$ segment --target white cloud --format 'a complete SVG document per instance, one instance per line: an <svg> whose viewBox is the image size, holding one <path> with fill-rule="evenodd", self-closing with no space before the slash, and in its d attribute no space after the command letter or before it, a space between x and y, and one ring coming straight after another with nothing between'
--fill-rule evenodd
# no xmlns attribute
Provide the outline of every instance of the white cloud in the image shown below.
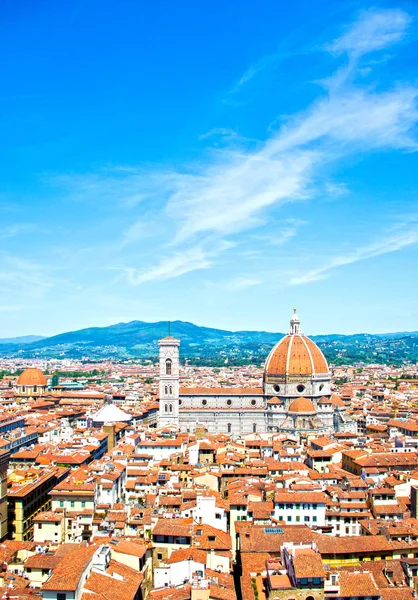
<svg viewBox="0 0 418 600"><path fill-rule="evenodd" d="M0 238L4 239L11 238L17 236L21 234L27 234L32 233L35 231L40 230L40 226L35 223L16 223L11 225L3 227L0 232Z"/></svg>
<svg viewBox="0 0 418 600"><path fill-rule="evenodd" d="M159 182L154 180L153 174L146 170L122 167L112 167L93 174L84 174L66 175L50 178L50 183L54 186L65 191L69 199L76 202L86 203L90 202L114 205L124 205L128 207L133 207L152 196Z"/></svg>
<svg viewBox="0 0 418 600"><path fill-rule="evenodd" d="M248 276L249 277L240 276L232 280L225 285L226 289L234 291L256 286L261 285L262 282L258 279Z"/></svg>
<svg viewBox="0 0 418 600"><path fill-rule="evenodd" d="M413 135L418 118L417 103L418 89L411 86L404 86L387 92L375 93L364 90L343 89L319 102L304 115L295 118L293 124L283 127L278 139L271 142L272 147L277 151L290 152L319 142L328 159L338 159L359 149L360 144L362 150L384 150L390 148L407 149L416 148L416 141Z"/></svg>
<svg viewBox="0 0 418 600"><path fill-rule="evenodd" d="M75 199L86 200L92 197L120 203L130 208L145 200L159 207L153 216L156 226L154 231L152 222L135 221L125 228L122 246L133 243L145 233L144 227L157 236L156 263L147 269L124 267L132 284L171 278L196 270L208 269L214 264L214 258L229 247L226 241L219 243L216 251L208 250L212 238L221 239L256 228L265 223L272 208L312 198L319 194L342 194L345 186L329 178L331 167L354 154L398 149L410 151L417 148L415 132L418 119L417 101L418 89L412 85L400 84L394 88L386 90L352 86L348 78L353 76L352 69L359 69L352 59L351 71L340 70L329 80L321 98L303 112L296 114L267 140L238 151L234 137L234 147L212 150L204 161L182 169L120 169L86 177L71 177L69 181ZM364 12L347 32L327 47L335 54L347 53L354 58L371 51L383 49L403 39L410 19L402 10ZM278 243L282 243L295 235L293 227L279 231ZM312 273L310 277L323 278L336 264ZM228 135L229 129L220 128L204 135ZM241 85L256 74L251 70L241 79ZM258 64L261 69L272 57L267 57Z"/></svg>
<svg viewBox="0 0 418 600"><path fill-rule="evenodd" d="M411 246L418 243L418 231L414 230L409 230L376 241L362 248L358 248L347 254L335 257L321 267L307 271L306 273L292 277L287 284L292 286L307 284L327 278L336 268L401 250L406 247Z"/></svg>
<svg viewBox="0 0 418 600"><path fill-rule="evenodd" d="M225 235L251 229L264 221L266 208L313 197L317 191L315 184L329 164L359 151L380 151L394 148L408 150L416 149L415 128L418 121L417 101L418 89L406 84L387 91L353 88L345 78L350 74L339 73L339 86L329 86L326 96L311 106L306 112L296 115L275 134L257 148L246 152L229 151L225 149L211 155L209 162L186 174L178 173L171 180L172 189L168 193L167 211L171 218L181 217L176 238L177 243L207 232ZM364 14L343 37L333 43L332 48L334 52L345 50L365 52L368 35L373 36L367 47L378 49L400 40L405 32L410 17L401 11L364 12ZM333 182L334 190L338 182Z"/></svg>
<svg viewBox="0 0 418 600"><path fill-rule="evenodd" d="M176 242L179 243L203 232L209 232L224 235L247 230L262 222L263 216L260 210L274 204L282 204L300 199L309 195L308 187L316 159L315 152L295 152L288 156L274 156L267 145L261 151L247 154L219 152L217 161L204 168L197 174L176 178L176 188L169 199L167 210L171 217L181 216Z"/></svg>
<svg viewBox="0 0 418 600"><path fill-rule="evenodd" d="M328 195L333 197L336 198L343 196L349 193L349 191L348 187L345 183L341 182L333 183L335 182L329 181L331 182L326 182L325 186L325 190Z"/></svg>
<svg viewBox="0 0 418 600"><path fill-rule="evenodd" d="M122 232L121 248L122 247L152 239L164 232L164 223L154 218L153 214L146 214L132 223Z"/></svg>
<svg viewBox="0 0 418 600"><path fill-rule="evenodd" d="M386 10L371 10L362 12L358 20L348 30L345 34L335 40L327 46L328 50L338 55L344 53L348 54L355 58L376 51L381 50L402 40L411 21L411 17L407 13L400 9L390 9Z"/></svg>
<svg viewBox="0 0 418 600"><path fill-rule="evenodd" d="M172 219L180 218L176 240L177 244L204 232L214 232L225 235L250 229L261 223L264 217L263 210L272 205L277 206L315 196L315 179L322 175L322 169L332 163L360 150L365 151L385 150L391 148L411 150L417 148L413 134L418 118L417 104L418 90L412 87L401 87L388 92L382 93L346 89L327 97L314 106L305 114L297 116L259 149L245 153L219 151L209 165L204 165L194 173L178 174L171 178L172 189L167 206L168 213Z"/></svg>
<svg viewBox="0 0 418 600"><path fill-rule="evenodd" d="M237 133L232 129L219 127L220 128L214 128L207 132L199 136L199 140L203 140L211 137L218 136L222 136L231 138L232 137L236 137Z"/></svg>
<svg viewBox="0 0 418 600"><path fill-rule="evenodd" d="M210 248L206 248L202 245L197 245L188 249L176 252L176 253L162 257L156 265L145 269L138 269L130 267L120 267L119 269L127 274L129 282L133 285L138 285L146 282L155 281L160 281L175 278L193 271L204 269L211 267L216 256L228 249L232 247L232 243L222 241Z"/></svg>
<svg viewBox="0 0 418 600"><path fill-rule="evenodd" d="M8 294L15 295L20 298L23 293L25 298L42 296L48 289L54 287L54 280L48 272L44 265L36 263L35 261L8 254L3 254L0 258L0 290Z"/></svg>
<svg viewBox="0 0 418 600"><path fill-rule="evenodd" d="M300 219L290 219L286 219L277 224L277 226L272 226L271 222L269 228L273 233L258 233L251 235L252 239L265 243L272 246L282 246L297 235L298 231L301 226L306 225L306 222Z"/></svg>

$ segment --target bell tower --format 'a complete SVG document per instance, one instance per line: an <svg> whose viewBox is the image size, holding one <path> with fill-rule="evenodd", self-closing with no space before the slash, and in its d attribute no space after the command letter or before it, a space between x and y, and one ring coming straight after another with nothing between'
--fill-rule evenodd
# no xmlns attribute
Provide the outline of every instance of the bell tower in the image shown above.
<svg viewBox="0 0 418 600"><path fill-rule="evenodd" d="M169 425L173 425L179 428L179 352L180 340L174 338L169 335L159 341L159 364L160 368L159 391L159 427L163 427Z"/></svg>

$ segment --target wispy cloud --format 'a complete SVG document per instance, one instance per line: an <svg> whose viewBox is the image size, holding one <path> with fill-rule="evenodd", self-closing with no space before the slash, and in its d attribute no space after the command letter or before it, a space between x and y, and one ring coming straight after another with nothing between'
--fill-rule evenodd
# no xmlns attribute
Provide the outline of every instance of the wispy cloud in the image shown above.
<svg viewBox="0 0 418 600"><path fill-rule="evenodd" d="M158 263L150 268L140 269L129 267L117 267L117 269L124 272L128 277L129 282L133 285L138 285L146 282L159 281L175 278L193 271L205 269L211 267L215 258L222 252L232 247L232 243L224 241L221 242L209 248L202 244L162 257Z"/></svg>
<svg viewBox="0 0 418 600"><path fill-rule="evenodd" d="M199 173L177 178L176 187L167 203L167 211L174 219L177 214L182 216L176 236L176 243L182 242L204 232L225 235L250 229L263 222L262 208L302 199L310 195L308 188L316 158L315 151L295 152L287 156L276 156L268 144L261 151L245 154L234 152L220 152L212 163L202 168Z"/></svg>
<svg viewBox="0 0 418 600"><path fill-rule="evenodd" d="M351 252L335 257L331 260L322 266L291 278L288 283L291 286L306 284L325 279L337 268L383 255L401 250L407 247L418 243L418 230L408 230L395 235L389 236L360 248L356 248Z"/></svg>
<svg viewBox="0 0 418 600"><path fill-rule="evenodd" d="M208 138L221 136L222 137L232 138L237 136L237 134L234 130L230 128L218 127L219 128L214 128L207 132L199 136L199 140L204 140Z"/></svg>
<svg viewBox="0 0 418 600"><path fill-rule="evenodd" d="M335 40L326 47L329 51L338 55L345 53L356 58L366 54L386 48L402 40L404 37L408 27L411 22L411 18L407 13L400 9L377 10L373 9L361 13L357 21L347 30L345 34Z"/></svg>
<svg viewBox="0 0 418 600"><path fill-rule="evenodd" d="M283 245L296 236L301 226L305 225L307 223L300 219L291 218L283 220L274 228L270 227L274 231L271 233L258 233L252 234L252 239L273 246L281 246Z"/></svg>
<svg viewBox="0 0 418 600"><path fill-rule="evenodd" d="M262 284L261 280L250 276L244 277L246 276L241 276L233 279L225 285L226 288L233 291L240 290L247 288L254 287Z"/></svg>
<svg viewBox="0 0 418 600"><path fill-rule="evenodd" d="M272 205L277 206L316 196L315 182L331 164L358 151L373 151L393 148L411 150L417 148L413 133L418 119L417 103L418 89L406 86L384 93L354 90L343 90L320 101L305 114L294 118L258 150L244 153L220 151L209 165L202 166L197 173L179 174L170 180L174 185L167 204L167 211L171 217L182 216L176 238L178 243L204 232L214 232L225 235L253 228L264 220L263 210Z"/></svg>
<svg viewBox="0 0 418 600"><path fill-rule="evenodd" d="M164 229L164 234L157 238L156 262L148 267L128 266L123 269L132 285L178 277L189 272L210 268L218 257L230 247L232 236L258 228L267 222L273 212L287 204L309 200L321 195L341 196L346 187L330 177L332 168L353 155L392 149L410 151L417 150L416 136L418 87L404 82L384 89L352 84L361 67L356 64L358 58L370 52L384 49L404 39L411 18L401 10L372 10L364 13L338 38L327 47L327 51L337 56L347 53L352 60L351 71L340 66L322 85L319 98L303 111L292 116L264 141L238 148L236 139L221 149L212 150L198 162L178 169L164 168L119 169L85 177L71 177L58 183L71 187L73 199L86 201L94 197L102 201L117 202L131 208L145 201L157 206L150 220L134 220L124 229L122 246L134 243L137 238L153 230L153 218L156 231ZM299 283L327 276L328 272L346 261L363 260L362 252L334 259L343 262L325 266L300 279ZM293 227L278 227L278 243L284 243L296 235ZM219 128L204 134L203 139L216 135L228 137L230 129ZM252 68L242 77L241 85L253 77L257 69ZM364 258L375 256L376 249L364 249ZM268 63L271 56L259 62L259 68ZM217 239L216 249L212 248L212 239Z"/></svg>
<svg viewBox="0 0 418 600"><path fill-rule="evenodd" d="M103 206L108 203L112 205L124 205L128 207L133 207L152 196L159 183L153 179L152 173L146 170L126 167L115 166L104 168L99 173L72 174L52 177L48 178L49 183L64 193L67 198L75 202L87 203L92 202L100 202Z"/></svg>
<svg viewBox="0 0 418 600"><path fill-rule="evenodd" d="M0 257L1 270L0 268L0 289L10 294L23 294L27 297L38 297L54 286L54 281L45 266L34 261L16 256L3 253Z"/></svg>
<svg viewBox="0 0 418 600"><path fill-rule="evenodd" d="M32 233L41 229L40 225L36 223L16 223L11 225L3 227L0 232L0 239L6 239L11 238L17 236L21 234L25 234Z"/></svg>
<svg viewBox="0 0 418 600"><path fill-rule="evenodd" d="M249 229L263 222L263 209L315 196L317 179L324 176L324 168L358 151L379 151L393 148L411 150L416 148L414 131L418 118L417 103L418 89L410 85L399 85L394 89L379 91L351 86L349 81L340 81L340 86L328 88L326 95L303 113L294 116L263 144L251 151L239 152L225 149L211 155L210 163L201 165L197 170L185 174L179 173L171 181L174 186L169 194L167 209L169 216L182 215L175 241L181 242L205 231L225 235ZM374 32L378 39L375 50L401 40L410 18L400 11L367 12L344 37L334 41L332 51L354 48L356 43L366 51L364 37L367 32Z"/></svg>
<svg viewBox="0 0 418 600"><path fill-rule="evenodd" d="M123 248L132 244L136 244L139 242L145 242L162 234L165 230L164 224L161 220L155 219L153 214L144 214L129 225L122 233L122 238L120 246Z"/></svg>

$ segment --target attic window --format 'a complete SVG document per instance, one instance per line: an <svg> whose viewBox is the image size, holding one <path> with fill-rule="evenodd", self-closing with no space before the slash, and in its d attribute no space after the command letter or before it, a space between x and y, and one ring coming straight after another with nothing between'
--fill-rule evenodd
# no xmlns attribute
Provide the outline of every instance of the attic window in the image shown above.
<svg viewBox="0 0 418 600"><path fill-rule="evenodd" d="M196 535L201 536L202 534L202 529L198 529L196 532Z"/></svg>
<svg viewBox="0 0 418 600"><path fill-rule="evenodd" d="M216 537L214 536L208 536L208 540L211 542L214 542L216 539Z"/></svg>

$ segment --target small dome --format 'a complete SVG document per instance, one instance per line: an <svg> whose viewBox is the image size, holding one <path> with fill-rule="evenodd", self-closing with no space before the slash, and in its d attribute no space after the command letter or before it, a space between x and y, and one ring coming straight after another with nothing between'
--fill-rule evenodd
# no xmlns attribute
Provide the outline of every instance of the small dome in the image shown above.
<svg viewBox="0 0 418 600"><path fill-rule="evenodd" d="M294 400L291 403L288 410L289 413L303 413L307 414L316 413L316 409L311 400L302 397Z"/></svg>
<svg viewBox="0 0 418 600"><path fill-rule="evenodd" d="M332 403L330 398L325 396L322 396L318 402L318 403L323 404L330 404Z"/></svg>
<svg viewBox="0 0 418 600"><path fill-rule="evenodd" d="M40 369L34 368L26 368L19 377L17 381L17 386L47 386L47 379Z"/></svg>
<svg viewBox="0 0 418 600"><path fill-rule="evenodd" d="M277 397L272 397L268 401L267 400L268 404L276 404L280 405L283 404L283 401Z"/></svg>

